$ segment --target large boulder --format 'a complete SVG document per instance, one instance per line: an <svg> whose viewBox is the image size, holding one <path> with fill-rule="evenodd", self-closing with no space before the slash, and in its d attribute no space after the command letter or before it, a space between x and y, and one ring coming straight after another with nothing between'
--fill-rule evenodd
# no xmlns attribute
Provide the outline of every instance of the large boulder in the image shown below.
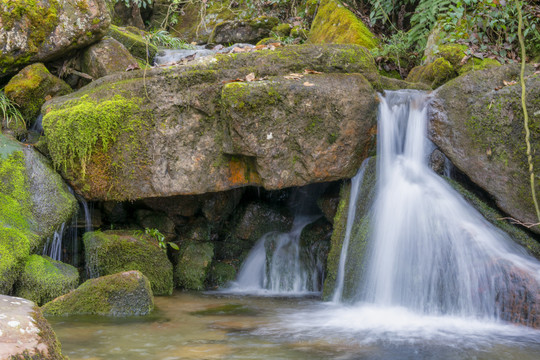
<svg viewBox="0 0 540 360"><path fill-rule="evenodd" d="M50 98L67 94L72 91L71 87L62 80L51 74L41 62L27 66L23 69L8 82L4 89L6 96L19 107L21 113L28 124L32 123L40 113L41 106Z"/></svg>
<svg viewBox="0 0 540 360"><path fill-rule="evenodd" d="M140 316L149 314L154 309L153 296L149 281L140 271L127 271L119 273L88 280L76 289L43 305L42 310L45 315L54 316L79 315L87 314L92 315L117 316Z"/></svg>
<svg viewBox="0 0 540 360"><path fill-rule="evenodd" d="M317 13L313 21L307 40L310 43L327 43L350 44L356 44L370 48L374 48L378 42L376 38L360 19L359 19L338 0L322 0L319 5Z"/></svg>
<svg viewBox="0 0 540 360"><path fill-rule="evenodd" d="M6 293L10 291L28 255L40 248L48 237L64 222L68 221L73 215L77 208L77 201L63 182L61 177L55 172L43 156L30 147L25 146L0 134L0 293Z"/></svg>
<svg viewBox="0 0 540 360"><path fill-rule="evenodd" d="M461 76L442 86L437 92L431 111L430 137L452 162L474 182L491 195L500 209L516 220L526 224L538 223L533 204L526 152L525 134L521 104L521 88L518 81L519 73L519 65L508 65L480 71L474 71ZM527 68L526 81L531 150L536 179L540 173L540 131L540 120L540 83L538 74L534 75L532 68ZM540 182L536 180L536 193L540 195ZM533 226L531 230L540 234L540 226Z"/></svg>
<svg viewBox="0 0 540 360"><path fill-rule="evenodd" d="M95 277L114 274L122 271L137 270L143 273L150 281L153 293L157 295L171 295L173 287L173 278L172 265L168 259L166 253L160 249L157 243L147 235L138 234L132 231L97 231L84 234L85 253L88 272L91 277Z"/></svg>
<svg viewBox="0 0 540 360"><path fill-rule="evenodd" d="M174 269L174 273L175 285L180 288L192 290L203 290L208 271L209 271L214 253L214 247L212 243L203 243L195 241L186 241L181 246L177 264Z"/></svg>
<svg viewBox="0 0 540 360"><path fill-rule="evenodd" d="M136 58L142 61L152 62L158 50L156 46L152 44L144 37L145 33L143 30L130 26L126 27L122 27L111 25L108 31L107 35L113 38L125 46L130 53Z"/></svg>
<svg viewBox="0 0 540 360"><path fill-rule="evenodd" d="M110 23L110 18L103 0L82 0L78 1L56 0L5 0L0 5L0 78L15 72L29 63L50 61L58 58L72 50L82 48L97 41L105 35Z"/></svg>
<svg viewBox="0 0 540 360"><path fill-rule="evenodd" d="M33 301L39 305L41 305L69 292L74 289L79 285L79 274L76 268L68 264L54 260L46 256L35 255L31 255L27 260L15 287L15 295Z"/></svg>
<svg viewBox="0 0 540 360"><path fill-rule="evenodd" d="M242 43L250 43L254 44L269 35L271 30L279 23L278 19L274 17L262 16L251 20L241 21L243 20L229 21L225 21L216 25L213 30L208 41L211 43L219 44Z"/></svg>
<svg viewBox="0 0 540 360"><path fill-rule="evenodd" d="M55 360L62 360L67 359L62 355L60 344L50 325L43 316L39 308L32 302L22 298L0 295L0 313L2 317L2 321L0 321L0 358L13 360L26 359Z"/></svg>
<svg viewBox="0 0 540 360"><path fill-rule="evenodd" d="M114 73L114 72L125 71L130 67L138 67L137 61L126 48L123 44L113 38L106 38L87 48L83 53L81 60L81 67L83 72L91 76L95 79Z"/></svg>
<svg viewBox="0 0 540 360"><path fill-rule="evenodd" d="M198 194L222 191L249 185L256 185L274 189L351 177L373 145L375 137L377 100L375 91L361 73L378 80L373 59L365 48L353 45L303 45L268 51L216 56L191 65L140 71L112 75L94 82L77 93L53 99L44 106L43 125L52 159L72 185L89 200L116 200ZM254 82L223 84L233 79L244 77L250 73L269 78ZM326 73L300 76L288 74L307 69ZM313 151L319 151L321 155L313 156Z"/></svg>

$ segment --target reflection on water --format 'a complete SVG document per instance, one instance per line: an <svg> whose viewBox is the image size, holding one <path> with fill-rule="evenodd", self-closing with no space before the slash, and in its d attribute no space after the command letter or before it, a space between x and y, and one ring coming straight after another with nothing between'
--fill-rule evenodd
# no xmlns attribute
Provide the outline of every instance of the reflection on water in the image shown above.
<svg viewBox="0 0 540 360"><path fill-rule="evenodd" d="M209 294L176 292L170 297L155 297L156 310L150 317L125 319L96 317L49 318L62 344L63 351L71 360L88 359L172 360L179 359L423 359L537 359L540 352L540 332L517 326L466 321L462 319L418 317L401 309L379 311L375 308L364 307L362 311L351 312L351 309L306 298L245 297L215 293Z"/></svg>

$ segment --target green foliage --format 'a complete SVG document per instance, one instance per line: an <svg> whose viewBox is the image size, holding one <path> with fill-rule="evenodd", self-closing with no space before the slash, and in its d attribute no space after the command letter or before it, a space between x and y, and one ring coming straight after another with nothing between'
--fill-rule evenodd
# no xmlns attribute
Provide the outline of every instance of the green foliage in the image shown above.
<svg viewBox="0 0 540 360"><path fill-rule="evenodd" d="M8 128L16 128L19 126L26 128L26 124L23 117L17 107L18 106L9 100L6 96L2 88L0 91L0 112L1 120L0 124Z"/></svg>
<svg viewBox="0 0 540 360"><path fill-rule="evenodd" d="M174 243L168 242L165 241L165 236L157 229L155 229L145 228L144 233L148 235L157 241L159 247L165 252L168 244L172 249L177 250L179 250L179 246ZM141 235L143 235L143 231L137 231L136 234Z"/></svg>
<svg viewBox="0 0 540 360"><path fill-rule="evenodd" d="M379 47L371 49L371 52L379 65L379 69L384 61L384 67L390 70L397 70L400 76L403 76L409 67L416 62L418 54L411 49L407 33L400 30L388 37L383 35L383 41ZM394 69L396 65L398 69Z"/></svg>
<svg viewBox="0 0 540 360"><path fill-rule="evenodd" d="M123 2L127 8L129 8L133 5L135 5L140 8L146 9L147 7L152 5L153 1L151 0L114 0L114 2L115 4L121 2Z"/></svg>
<svg viewBox="0 0 540 360"><path fill-rule="evenodd" d="M170 35L168 31L161 29L160 29L149 32L144 38L152 44L156 46L165 47L173 49L194 49L194 46L185 42L185 41L179 38Z"/></svg>

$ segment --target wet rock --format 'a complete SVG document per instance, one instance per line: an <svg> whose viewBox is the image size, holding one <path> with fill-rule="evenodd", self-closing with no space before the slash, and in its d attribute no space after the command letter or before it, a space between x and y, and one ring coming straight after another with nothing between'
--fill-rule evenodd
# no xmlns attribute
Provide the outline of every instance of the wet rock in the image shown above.
<svg viewBox="0 0 540 360"><path fill-rule="evenodd" d="M191 241L185 241L181 246L177 264L174 269L174 276L175 286L180 288L192 290L200 290L204 289L204 284L214 253L214 247L212 243L203 243Z"/></svg>
<svg viewBox="0 0 540 360"><path fill-rule="evenodd" d="M323 289L324 277L326 270L326 262L330 248L330 241L332 233L332 226L325 218L321 218L316 221L306 226L302 231L300 238L301 252L300 256L304 265L308 270L306 284L310 284L312 291L320 291Z"/></svg>
<svg viewBox="0 0 540 360"><path fill-rule="evenodd" d="M145 32L135 27L130 26L126 27L122 27L111 25L108 30L107 35L113 38L124 45L127 50L136 58L146 62L146 58L150 64L158 51L156 46L147 42L144 37Z"/></svg>
<svg viewBox="0 0 540 360"><path fill-rule="evenodd" d="M143 273L149 279L154 295L171 295L173 287L172 265L168 259L166 253L159 248L155 239L151 239L149 235L138 234L132 231L97 231L84 234L84 239L86 266L90 277L95 277L114 274L122 271L137 270Z"/></svg>
<svg viewBox="0 0 540 360"><path fill-rule="evenodd" d="M232 190L223 192L213 193L203 195L203 199L202 212L207 220L212 223L218 223L227 219L232 213L242 198L243 190L241 189L232 189Z"/></svg>
<svg viewBox="0 0 540 360"><path fill-rule="evenodd" d="M68 264L58 261L53 260L47 256L31 255L27 260L15 287L15 295L21 297L31 300L40 305L50 301L59 296L63 295L76 288L79 284L79 274L76 268Z"/></svg>
<svg viewBox="0 0 540 360"><path fill-rule="evenodd" d="M29 359L52 360L60 360L67 359L62 355L60 344L50 325L43 316L39 308L32 302L22 298L0 295L0 314L2 314L2 320L0 323L0 359Z"/></svg>
<svg viewBox="0 0 540 360"><path fill-rule="evenodd" d="M165 236L168 241L172 240L176 236L175 229L175 224L167 215L162 212L158 212L140 209L135 212L135 216L139 225L143 228L148 229L156 229Z"/></svg>
<svg viewBox="0 0 540 360"><path fill-rule="evenodd" d="M219 55L200 64L148 70L143 80L143 71L114 74L94 82L79 93L52 100L45 105L43 124L51 157L73 186L89 200L119 200L201 194L252 185L275 189L352 177L375 142L376 92L361 74L377 74L373 60L364 48L351 45L302 45L267 51L231 55ZM244 77L252 71L261 76L302 72L305 68L326 72L319 75L305 75L298 80L281 76L260 81L222 85L224 80ZM290 123L288 111L295 115L296 121ZM99 139L100 148L92 151ZM335 72L355 73L346 76Z"/></svg>
<svg viewBox="0 0 540 360"><path fill-rule="evenodd" d="M128 218L128 212L124 203L120 202L110 201L106 201L101 204L103 213L105 218L110 222L114 224L121 223L125 223Z"/></svg>
<svg viewBox="0 0 540 360"><path fill-rule="evenodd" d="M112 38L106 38L84 50L81 60L81 67L83 72L91 76L95 79L106 76L115 72L123 72L131 66L138 66L137 61L121 43Z"/></svg>
<svg viewBox="0 0 540 360"><path fill-rule="evenodd" d="M318 43L358 44L367 48L372 48L376 46L377 42L376 38L364 24L351 11L346 8L337 0L322 0L319 5L317 13L313 21L308 37L307 42L312 43Z"/></svg>
<svg viewBox="0 0 540 360"><path fill-rule="evenodd" d="M105 34L110 23L110 18L103 0L85 0L78 2L74 2L63 0L48 1L42 0L35 1L27 0L9 1L0 4L0 78L15 72L26 65L35 62L44 62L56 59L72 50L85 47L101 39Z"/></svg>
<svg viewBox="0 0 540 360"><path fill-rule="evenodd" d="M54 171L46 159L32 148L25 146L0 134L0 293L8 293L16 280L27 256L41 248L48 237L63 223L69 221L77 209L77 201L63 182L61 177Z"/></svg>
<svg viewBox="0 0 540 360"><path fill-rule="evenodd" d="M188 241L201 242L210 242L212 239L212 226L206 219L202 218L197 218L197 219L186 224L178 229L180 242Z"/></svg>
<svg viewBox="0 0 540 360"><path fill-rule="evenodd" d="M17 105L27 124L29 126L33 123L39 114L41 107L47 99L57 96L65 95L73 91L70 86L60 79L52 75L42 63L37 63L27 66L23 69L8 82L4 89L6 96Z"/></svg>
<svg viewBox="0 0 540 360"><path fill-rule="evenodd" d="M279 20L274 17L261 16L252 20L246 21L239 20L231 21L225 21L216 25L213 30L208 41L214 44L245 43L250 43L255 44L260 40L268 36L273 28L278 24Z"/></svg>
<svg viewBox="0 0 540 360"><path fill-rule="evenodd" d="M202 205L200 196L193 196L188 195L184 196L160 197L143 199L143 203L149 207L157 211L164 211L167 215L173 219L179 217L191 217L200 212Z"/></svg>
<svg viewBox="0 0 540 360"><path fill-rule="evenodd" d="M111 19L111 23L117 26L132 26L136 27L140 29L144 29L145 27L141 14L140 8L135 1L129 1L129 5L126 5L126 1L105 0L108 8Z"/></svg>
<svg viewBox="0 0 540 360"><path fill-rule="evenodd" d="M317 204L320 209L323 213L326 219L331 223L333 222L336 214L340 199L340 194L339 196L340 189L340 185L333 183L317 200Z"/></svg>
<svg viewBox="0 0 540 360"><path fill-rule="evenodd" d="M435 89L457 75L453 67L448 61L443 58L438 58L432 63L415 67L410 72L405 81L414 83L419 82L423 83Z"/></svg>
<svg viewBox="0 0 540 360"><path fill-rule="evenodd" d="M470 72L447 83L438 90L431 109L430 138L458 169L465 173L470 179L493 197L498 207L510 216L524 223L537 224L530 188L528 166L524 143L525 135L521 105L521 88L518 81L519 73L519 65L507 65L480 71ZM530 125L540 121L540 106L536 100L540 97L540 82L537 75L532 75L533 69L528 67L526 84L527 92L527 103ZM531 125L531 142L535 173L538 177L540 166L540 157L534 155L540 153L540 129ZM531 230L540 234L540 226L534 226ZM536 181L536 192L540 194L540 183ZM509 83L514 85L504 86Z"/></svg>
<svg viewBox="0 0 540 360"><path fill-rule="evenodd" d="M444 154L439 150L435 149L432 153L430 157L430 166L433 171L440 175L444 175L445 170L446 158Z"/></svg>
<svg viewBox="0 0 540 360"><path fill-rule="evenodd" d="M206 282L208 287L213 288L218 288L227 284L235 279L237 271L235 267L231 264L223 262L213 262L211 265L208 273Z"/></svg>
<svg viewBox="0 0 540 360"><path fill-rule="evenodd" d="M127 271L119 273L88 280L76 289L43 305L42 310L44 314L52 316L81 315L85 314L92 315L117 316L141 316L149 314L154 309L153 297L150 282L140 271Z"/></svg>

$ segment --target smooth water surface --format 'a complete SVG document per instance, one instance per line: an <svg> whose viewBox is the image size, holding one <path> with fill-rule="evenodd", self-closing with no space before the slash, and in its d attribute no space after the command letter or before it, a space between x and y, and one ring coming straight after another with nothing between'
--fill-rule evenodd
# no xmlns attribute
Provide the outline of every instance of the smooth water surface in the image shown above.
<svg viewBox="0 0 540 360"><path fill-rule="evenodd" d="M48 318L62 343L63 353L73 360L90 359L133 360L214 359L470 359L537 359L540 352L540 332L519 326L469 321L463 319L419 317L402 309L378 309L374 307L349 307L321 302L308 298L241 297L228 295L176 292L170 297L156 297L156 311L148 317L127 319L92 317Z"/></svg>

